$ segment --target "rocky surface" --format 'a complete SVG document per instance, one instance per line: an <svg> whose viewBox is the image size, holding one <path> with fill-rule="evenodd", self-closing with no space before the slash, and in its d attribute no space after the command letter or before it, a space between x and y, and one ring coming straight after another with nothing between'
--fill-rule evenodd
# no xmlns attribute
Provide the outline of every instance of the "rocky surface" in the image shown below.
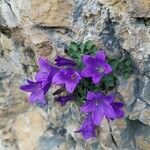
<svg viewBox="0 0 150 150"><path fill-rule="evenodd" d="M123 150L150 150L150 70L150 0L58 0L2 0L0 3L0 150L80 150L78 149L96 150L100 149L105 150L112 150L116 149ZM71 41L85 41L88 39L93 40L98 46L105 48L109 57L117 57L121 55L123 51L129 53L135 64L135 72L127 81L119 77L120 84L118 87L118 91L123 98L125 105L124 109L126 114L124 119L111 122L104 120L99 130L97 139L84 142L80 135L73 133L79 126L81 120L78 108L72 103L68 104L62 108L57 104L53 104L51 93L49 93L50 106L46 109L36 108L28 104L26 95L19 90L19 85L25 83L25 79L33 77L37 68L36 62L38 57L42 55L52 60L58 54L62 54L67 44Z"/></svg>

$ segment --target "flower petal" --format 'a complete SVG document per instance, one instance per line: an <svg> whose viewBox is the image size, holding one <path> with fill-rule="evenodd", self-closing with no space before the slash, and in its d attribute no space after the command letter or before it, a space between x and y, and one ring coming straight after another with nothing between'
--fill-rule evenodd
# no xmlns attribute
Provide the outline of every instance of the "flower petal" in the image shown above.
<svg viewBox="0 0 150 150"><path fill-rule="evenodd" d="M114 109L115 115L117 118L122 118L124 116L124 112L121 108L125 105L121 102L115 102L111 104L112 108Z"/></svg>
<svg viewBox="0 0 150 150"><path fill-rule="evenodd" d="M81 106L80 109L81 112L85 112L86 113L91 112L95 110L95 105L94 101L91 101Z"/></svg>
<svg viewBox="0 0 150 150"><path fill-rule="evenodd" d="M93 92L88 92L87 94L87 98L88 100L92 100L95 96L95 93Z"/></svg>
<svg viewBox="0 0 150 150"><path fill-rule="evenodd" d="M106 55L104 50L99 50L101 51L97 51L96 55L96 59L101 63L104 63L106 60Z"/></svg>
<svg viewBox="0 0 150 150"><path fill-rule="evenodd" d="M40 83L36 82L35 82L29 81L28 84L30 82L30 84L26 85L20 86L20 89L26 92L33 92L40 89L38 88L41 88Z"/></svg>
<svg viewBox="0 0 150 150"><path fill-rule="evenodd" d="M57 58L55 60L57 66L76 66L76 63L72 60L59 56L57 56Z"/></svg>
<svg viewBox="0 0 150 150"><path fill-rule="evenodd" d="M114 104L113 102L114 106L120 108L124 106L124 103L120 102L114 102Z"/></svg>
<svg viewBox="0 0 150 150"><path fill-rule="evenodd" d="M47 72L39 71L35 76L35 80L38 81L43 81L47 80L48 76L48 73Z"/></svg>
<svg viewBox="0 0 150 150"><path fill-rule="evenodd" d="M99 84L99 83L101 80L101 76L99 74L95 74L97 75L92 76L92 79L95 84Z"/></svg>
<svg viewBox="0 0 150 150"><path fill-rule="evenodd" d="M104 102L109 104L113 102L114 102L115 98L115 96L113 95L109 95L104 97Z"/></svg>
<svg viewBox="0 0 150 150"><path fill-rule="evenodd" d="M97 63L95 59L93 59L95 58L89 55L83 55L82 59L84 63L87 67L94 67L95 66L96 68L97 64Z"/></svg>
<svg viewBox="0 0 150 150"><path fill-rule="evenodd" d="M49 71L50 69L50 62L46 59L42 57L41 57L38 59L39 67L41 70Z"/></svg>
<svg viewBox="0 0 150 150"><path fill-rule="evenodd" d="M45 97L43 91L40 90L40 91L35 92L30 95L29 98L29 102L33 104L33 103L38 102L44 104L45 104L46 100L45 102Z"/></svg>
<svg viewBox="0 0 150 150"><path fill-rule="evenodd" d="M77 83L73 82L69 82L65 83L66 90L70 93L72 93L76 87Z"/></svg>
<svg viewBox="0 0 150 150"><path fill-rule="evenodd" d="M85 68L81 71L81 76L86 77L90 77L97 73L96 69L87 67Z"/></svg>
<svg viewBox="0 0 150 150"><path fill-rule="evenodd" d="M124 115L124 111L120 109L114 109L115 115L117 118L122 118Z"/></svg>
<svg viewBox="0 0 150 150"><path fill-rule="evenodd" d="M111 118L115 118L115 113L112 107L111 106L111 105L104 103L103 102L104 115L107 117Z"/></svg>
<svg viewBox="0 0 150 150"><path fill-rule="evenodd" d="M95 110L92 114L92 119L94 124L97 126L100 124L103 119L104 115L103 111L104 111L102 107L100 105L98 106L97 106Z"/></svg>
<svg viewBox="0 0 150 150"><path fill-rule="evenodd" d="M108 64L104 64L105 69L104 72L106 74L110 74L108 73L112 72L112 69L110 65Z"/></svg>
<svg viewBox="0 0 150 150"><path fill-rule="evenodd" d="M59 72L55 74L52 79L52 83L55 84L61 84L65 83L65 82L61 75L61 72Z"/></svg>

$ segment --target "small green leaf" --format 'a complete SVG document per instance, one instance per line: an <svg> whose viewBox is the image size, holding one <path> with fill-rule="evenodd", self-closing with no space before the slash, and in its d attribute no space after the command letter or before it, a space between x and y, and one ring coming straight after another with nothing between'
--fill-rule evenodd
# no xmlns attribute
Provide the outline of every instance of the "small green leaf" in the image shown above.
<svg viewBox="0 0 150 150"><path fill-rule="evenodd" d="M132 72L132 67L131 66L127 66L126 69L125 67L123 71L126 72Z"/></svg>
<svg viewBox="0 0 150 150"><path fill-rule="evenodd" d="M128 66L130 66L132 64L131 60L127 60L126 62L125 60L125 65Z"/></svg>
<svg viewBox="0 0 150 150"><path fill-rule="evenodd" d="M131 74L127 72L123 74L124 79L127 80L131 75Z"/></svg>
<svg viewBox="0 0 150 150"><path fill-rule="evenodd" d="M113 76L111 75L107 76L106 76L103 81L104 81L105 87L111 87L115 86L115 82L116 82Z"/></svg>
<svg viewBox="0 0 150 150"><path fill-rule="evenodd" d="M77 43L73 42L72 41L69 47L69 50L71 50L75 52L78 50L78 46Z"/></svg>
<svg viewBox="0 0 150 150"><path fill-rule="evenodd" d="M109 62L110 65L113 69L114 71L116 69L119 63L119 61L114 59Z"/></svg>
<svg viewBox="0 0 150 150"><path fill-rule="evenodd" d="M124 64L123 63L119 63L118 65L118 69L122 70L124 68Z"/></svg>
<svg viewBox="0 0 150 150"><path fill-rule="evenodd" d="M96 45L90 40L88 41L84 44L84 49L86 50L90 50L91 49L93 45Z"/></svg>

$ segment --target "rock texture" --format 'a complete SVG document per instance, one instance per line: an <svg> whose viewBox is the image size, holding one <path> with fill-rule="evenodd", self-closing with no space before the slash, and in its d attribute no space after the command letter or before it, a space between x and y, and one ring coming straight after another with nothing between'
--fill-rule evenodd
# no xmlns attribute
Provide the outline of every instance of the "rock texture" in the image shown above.
<svg viewBox="0 0 150 150"><path fill-rule="evenodd" d="M0 150L90 150L113 150L117 149L122 150L150 150L150 92L150 0L58 0L2 0L0 3ZM109 57L119 57L123 51L129 53L135 64L135 70L133 75L127 81L119 77L120 84L118 87L118 92L123 98L125 105L124 109L126 114L124 119L111 122L104 120L98 133L98 138L94 140L85 142L79 135L74 132L79 126L81 120L78 108L72 103L68 104L62 108L57 103L53 105L53 99L50 92L48 97L50 101L49 108L44 109L38 108L34 108L34 106L29 106L26 95L19 90L19 85L24 83L26 78L32 78L37 68L36 61L39 56L44 56L53 61L54 57L58 54L63 54L67 44L71 41L85 41L89 39L92 40L100 47L105 48Z"/></svg>

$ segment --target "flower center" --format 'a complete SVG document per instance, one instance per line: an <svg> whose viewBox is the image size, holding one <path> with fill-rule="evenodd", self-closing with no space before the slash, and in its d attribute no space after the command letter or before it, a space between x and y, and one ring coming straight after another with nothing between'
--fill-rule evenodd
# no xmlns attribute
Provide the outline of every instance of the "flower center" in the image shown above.
<svg viewBox="0 0 150 150"><path fill-rule="evenodd" d="M97 107L100 103L100 101L98 100L96 100L95 104Z"/></svg>
<svg viewBox="0 0 150 150"><path fill-rule="evenodd" d="M104 73L104 67L101 66L97 68L98 72L102 73L103 71Z"/></svg>
<svg viewBox="0 0 150 150"><path fill-rule="evenodd" d="M76 74L72 74L71 77L72 81L73 80L77 78L77 75Z"/></svg>

